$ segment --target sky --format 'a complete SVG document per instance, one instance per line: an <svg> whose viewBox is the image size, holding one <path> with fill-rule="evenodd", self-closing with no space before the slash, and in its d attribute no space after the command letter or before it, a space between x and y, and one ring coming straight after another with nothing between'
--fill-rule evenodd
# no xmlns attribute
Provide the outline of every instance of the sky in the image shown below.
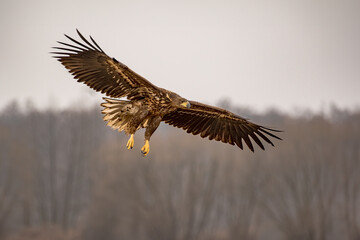
<svg viewBox="0 0 360 240"><path fill-rule="evenodd" d="M57 46L56 41L67 41L63 34L77 38L76 28L86 36L91 35L108 55L122 62L157 86L173 91L185 98L215 105L222 99L229 99L236 106L252 107L256 111L263 111L272 108L295 113L298 109L321 110L332 104L349 109L360 109L360 0L262 0L234 1L230 0L170 1L104 0L100 1L82 0L73 1L25 0L0 0L1 57L0 62L0 109L4 108L12 99L24 104L31 100L38 108L46 108L53 105L59 108L73 107L82 108L101 102L101 96L83 84L77 83L62 65L50 56L51 47Z"/></svg>

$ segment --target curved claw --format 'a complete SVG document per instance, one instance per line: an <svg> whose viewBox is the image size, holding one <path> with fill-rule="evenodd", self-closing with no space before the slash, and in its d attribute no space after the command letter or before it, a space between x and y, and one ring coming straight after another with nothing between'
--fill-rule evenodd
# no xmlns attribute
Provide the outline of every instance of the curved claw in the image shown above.
<svg viewBox="0 0 360 240"><path fill-rule="evenodd" d="M145 145L142 147L141 152L142 153L144 157L148 154L150 149L149 142L147 139L145 142Z"/></svg>
<svg viewBox="0 0 360 240"><path fill-rule="evenodd" d="M134 145L134 134L131 134L131 135L128 141L126 146L127 146L128 149L132 149Z"/></svg>

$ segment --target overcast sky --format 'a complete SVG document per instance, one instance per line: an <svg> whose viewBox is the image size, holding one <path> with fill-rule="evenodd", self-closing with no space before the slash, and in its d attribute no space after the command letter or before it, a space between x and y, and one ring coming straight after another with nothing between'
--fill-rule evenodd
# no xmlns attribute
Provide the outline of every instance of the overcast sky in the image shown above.
<svg viewBox="0 0 360 240"><path fill-rule="evenodd" d="M291 112L299 108L318 110L334 103L341 107L353 109L360 106L360 1L339 0L335 1L308 0L220 1L136 1L132 0L100 1L79 0L75 1L22 0L0 0L1 55L0 62L0 110L11 100L17 99L24 104L29 98L42 108L55 104L60 108L75 104L88 106L101 100L101 96L82 84L77 83L59 62L50 57L51 46L57 46L56 41L66 41L63 33L76 37L76 27L86 36L91 35L108 55L116 58L156 85L178 93L188 99L213 104L224 98L231 99L233 104L251 107L258 111L274 107Z"/></svg>

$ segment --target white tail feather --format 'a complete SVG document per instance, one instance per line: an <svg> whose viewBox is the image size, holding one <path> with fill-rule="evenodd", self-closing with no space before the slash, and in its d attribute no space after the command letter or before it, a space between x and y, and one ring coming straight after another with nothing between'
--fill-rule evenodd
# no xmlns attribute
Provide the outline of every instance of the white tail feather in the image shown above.
<svg viewBox="0 0 360 240"><path fill-rule="evenodd" d="M104 115L103 120L107 121L107 125L118 131L123 131L127 132L127 128L133 116L139 109L138 107L133 105L130 101L124 100L111 99L109 98L104 98L107 102L100 104L105 108L101 111Z"/></svg>

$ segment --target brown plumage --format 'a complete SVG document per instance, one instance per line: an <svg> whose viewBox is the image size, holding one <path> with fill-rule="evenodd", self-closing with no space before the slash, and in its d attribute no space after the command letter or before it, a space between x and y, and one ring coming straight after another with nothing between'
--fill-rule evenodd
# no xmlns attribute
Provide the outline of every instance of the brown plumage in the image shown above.
<svg viewBox="0 0 360 240"><path fill-rule="evenodd" d="M83 43L65 35L73 44L58 42L62 47L53 47L61 51L52 52L57 59L65 66L78 82L82 82L95 90L105 94L112 98L103 98L107 101L102 104L104 119L109 126L120 131L124 131L131 136L127 144L128 149L132 148L134 143L133 136L140 127L146 128L145 135L145 144L142 150L144 155L149 153L149 139L162 121L173 126L181 128L192 134L222 142L236 145L243 150L243 140L251 151L255 151L251 139L262 149L265 149L260 139L274 146L268 136L278 139L281 139L272 133L280 131L258 125L251 122L226 110L196 102L187 100L170 91L157 87L130 69L126 65L107 55L90 36L91 42L85 38L77 31ZM112 99L124 97L128 100Z"/></svg>

